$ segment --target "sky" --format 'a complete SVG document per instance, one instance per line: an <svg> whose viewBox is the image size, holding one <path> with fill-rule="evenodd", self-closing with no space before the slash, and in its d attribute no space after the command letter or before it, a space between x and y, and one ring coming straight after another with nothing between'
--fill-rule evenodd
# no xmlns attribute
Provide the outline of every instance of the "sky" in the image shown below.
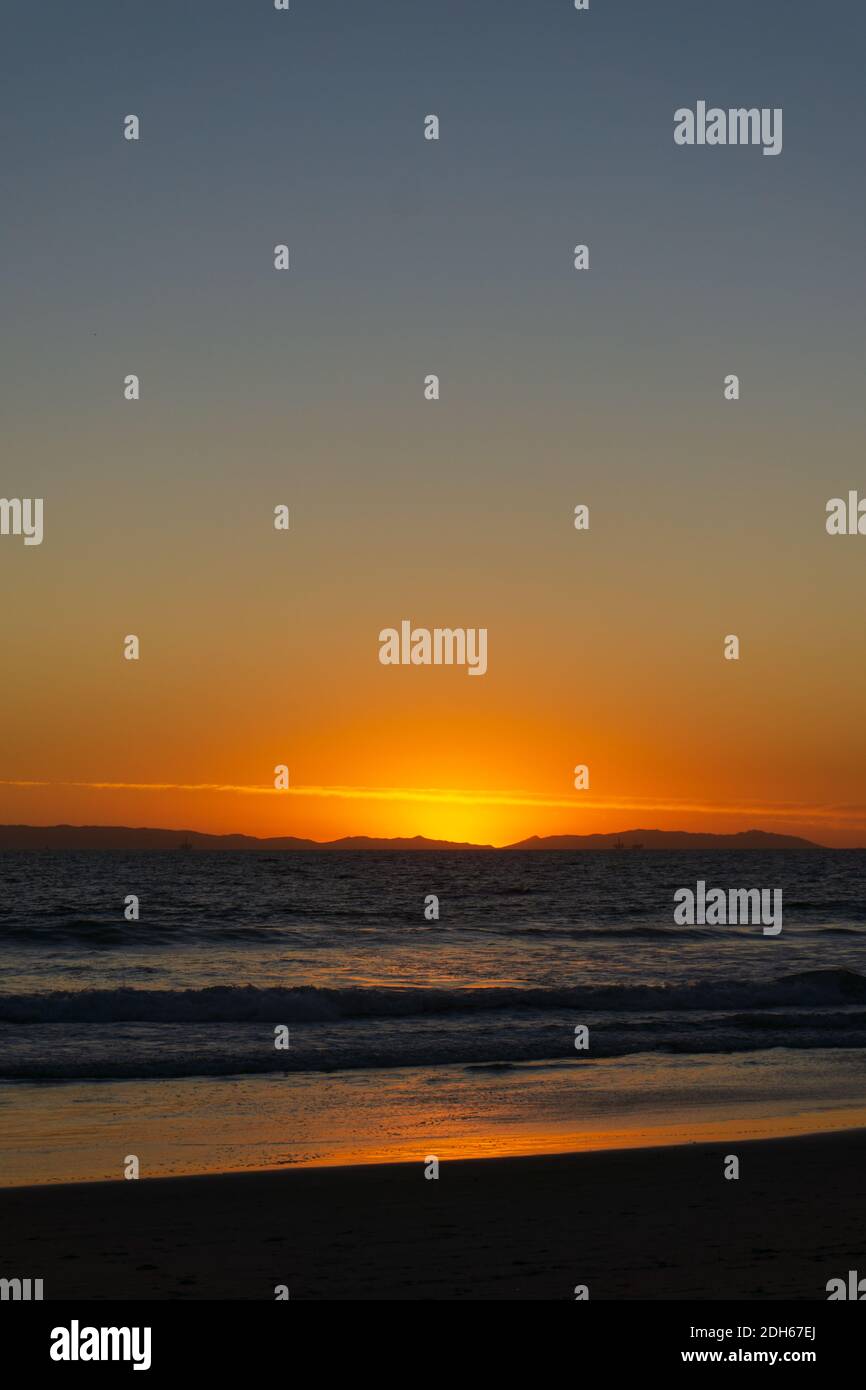
<svg viewBox="0 0 866 1390"><path fill-rule="evenodd" d="M661 827L724 832L758 826L841 845L866 845L863 622L866 537L826 535L826 501L866 487L864 468L864 10L851 0L595 1L581 14L566 0L294 0L285 14L263 0L90 0L86 6L6 0L0 45L4 250L0 263L2 496L44 498L44 543L0 535L2 679L0 822L153 825L266 835L426 835L500 844L526 836ZM699 102L784 109L783 152L674 145L674 110ZM378 633L407 619L417 627L486 627L489 670L380 665ZM125 374L140 375L141 400L123 400ZM140 116L141 140L123 140L126 114ZM290 270L273 269L275 244L290 246ZM140 637L140 661L123 660L125 635ZM590 269L574 271L574 245L589 245ZM575 505L590 507L589 531L574 530ZM273 529L276 505L290 507L290 530ZM723 659L726 635L740 637L740 660ZM574 765L589 766L590 788L574 790ZM427 114L440 117L440 140L423 139ZM424 400L427 374L440 376L440 400ZM722 395L728 373L740 376L740 400ZM278 764L291 770L287 792L272 787Z"/></svg>

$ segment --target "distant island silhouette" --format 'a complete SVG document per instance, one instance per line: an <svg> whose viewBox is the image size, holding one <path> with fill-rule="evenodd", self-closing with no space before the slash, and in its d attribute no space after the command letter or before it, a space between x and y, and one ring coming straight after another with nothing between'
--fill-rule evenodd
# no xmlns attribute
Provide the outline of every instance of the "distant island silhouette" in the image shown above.
<svg viewBox="0 0 866 1390"><path fill-rule="evenodd" d="M324 842L290 836L261 838L240 834L216 835L193 831L118 826L26 825L0 825L0 850L172 850L180 852L211 851L329 852L337 851L485 851L496 854L511 851L570 851L603 850L623 851L660 850L819 850L827 847L800 837L776 834L753 829L731 834L715 834L653 829L582 835L535 836L503 846L431 839L422 836L387 838L350 836Z"/></svg>

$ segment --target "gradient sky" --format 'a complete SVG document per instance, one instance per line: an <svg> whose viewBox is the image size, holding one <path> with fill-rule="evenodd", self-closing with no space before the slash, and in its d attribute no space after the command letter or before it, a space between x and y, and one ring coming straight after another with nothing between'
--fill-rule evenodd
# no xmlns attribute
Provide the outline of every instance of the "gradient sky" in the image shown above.
<svg viewBox="0 0 866 1390"><path fill-rule="evenodd" d="M596 1L581 15L565 0L298 0L278 15L265 0L6 2L0 48L4 187L1 495L45 497L44 545L0 537L3 821L148 824L264 834L425 834L502 843L526 835L660 826L727 831L758 825L840 844L866 844L864 538L826 536L825 502L866 484L864 466L864 10L852 0ZM407 617L420 626L488 627L489 673L380 666L377 633ZM784 108L784 151L675 147L673 111L702 99L716 105ZM290 765L292 790L269 792L275 763ZM274 243L291 245L292 271L272 270ZM141 375L142 401L122 400L125 373ZM140 635L141 662L121 659L124 634ZM724 634L740 635L740 663L722 660ZM590 244L591 271L572 270L575 243ZM590 792L572 790L574 764L590 764ZM291 506L292 531L273 531L275 504ZM126 113L141 116L140 143L121 138ZM722 400L726 373L740 374L742 400ZM442 400L422 399L426 373L441 375ZM591 506L591 531L573 531L576 503ZM426 113L440 115L441 141L422 139Z"/></svg>

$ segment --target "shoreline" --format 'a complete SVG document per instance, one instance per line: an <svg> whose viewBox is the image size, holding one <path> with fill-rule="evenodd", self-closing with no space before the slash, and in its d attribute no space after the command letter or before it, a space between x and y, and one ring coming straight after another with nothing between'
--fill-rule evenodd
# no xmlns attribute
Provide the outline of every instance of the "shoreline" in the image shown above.
<svg viewBox="0 0 866 1390"><path fill-rule="evenodd" d="M292 1298L420 1300L574 1299L574 1286L586 1283L592 1299L826 1299L826 1281L866 1267L865 1128L820 1135L523 1157L443 1160L438 1181L424 1179L424 1162L276 1170L2 1189L0 1196L4 1237L0 1277L44 1278L46 1299L273 1299L276 1286L285 1284ZM725 1158L733 1152L741 1159L739 1180L724 1179Z"/></svg>
<svg viewBox="0 0 866 1390"><path fill-rule="evenodd" d="M499 1164L528 1164L538 1160L568 1160L619 1154L659 1153L679 1149L715 1149L776 1144L794 1144L801 1140L840 1139L862 1135L866 1147L866 1112L862 1124L824 1130L809 1130L744 1138L731 1136L714 1139L688 1138L618 1144L577 1149L547 1150L440 1158L442 1167ZM175 1174L158 1173L134 1181L152 1183L180 1183L235 1179L282 1178L295 1173L312 1173L353 1174L375 1170L383 1176L394 1169L415 1170L422 1160L414 1157L381 1161L377 1160L340 1162L322 1161L243 1169L208 1170ZM64 1182L0 1185L0 1202L12 1194L34 1194L49 1191L77 1192L83 1189L113 1189L134 1180L107 1178Z"/></svg>
<svg viewBox="0 0 866 1390"><path fill-rule="evenodd" d="M642 1125L589 1136L588 1141L555 1148L555 1140L530 1133L519 1146L512 1135L508 1148L492 1149L493 1136L453 1151L453 1143L431 1140L427 1147L435 1149L441 1162L482 1164L529 1161L535 1159L564 1159L619 1153L635 1153L684 1148L759 1144L866 1133L866 1107L848 1109L787 1116L772 1115L733 1119L693 1120L685 1117L657 1125ZM405 1168L417 1166L423 1143L420 1139L392 1157L365 1156L363 1152L333 1153L327 1157L273 1164L147 1173L147 1182L164 1182L283 1175L295 1172L353 1172L357 1170ZM58 1181L0 1183L0 1198L5 1193L104 1187L109 1188L130 1180L116 1177L89 1177ZM827 1123L814 1123L819 1117Z"/></svg>
<svg viewBox="0 0 866 1390"><path fill-rule="evenodd" d="M447 1162L614 1152L709 1143L744 1143L866 1128L861 1051L839 1050L829 1053L775 1051L667 1057L651 1054L596 1060L589 1067L558 1061L475 1068L463 1066L334 1071L242 1076L5 1083L0 1087L0 1172L4 1189L117 1181L128 1153L139 1157L141 1180L386 1165L414 1162L431 1150Z"/></svg>

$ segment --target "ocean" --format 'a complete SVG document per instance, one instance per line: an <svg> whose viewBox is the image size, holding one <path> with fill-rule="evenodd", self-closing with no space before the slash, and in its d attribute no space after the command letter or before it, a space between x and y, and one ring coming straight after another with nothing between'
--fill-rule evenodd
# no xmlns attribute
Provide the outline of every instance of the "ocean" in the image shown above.
<svg viewBox="0 0 866 1390"><path fill-rule="evenodd" d="M128 1153L139 1154L151 1174L399 1159L417 1156L533 1152L735 1133L774 1133L851 1125L866 1105L866 853L857 851L632 852L10 853L0 854L0 932L5 966L0 997L0 1182L31 1183L117 1176ZM766 936L760 926L675 926L674 893L701 880L709 887L782 889L783 930ZM139 898L139 920L123 917L128 894ZM430 894L439 898L439 920L424 917ZM575 1049L575 1029L588 1028L588 1050ZM288 1048L274 1046L278 1028L288 1029Z"/></svg>

